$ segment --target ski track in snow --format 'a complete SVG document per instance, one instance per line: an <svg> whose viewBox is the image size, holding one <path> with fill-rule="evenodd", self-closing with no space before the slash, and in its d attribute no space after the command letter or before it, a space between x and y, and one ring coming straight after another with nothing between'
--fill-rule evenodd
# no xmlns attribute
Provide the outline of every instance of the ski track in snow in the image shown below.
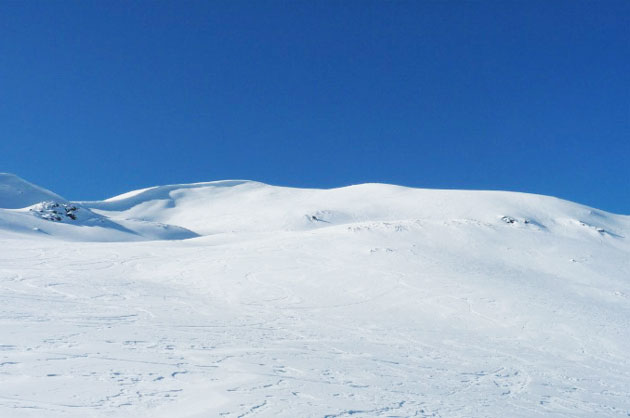
<svg viewBox="0 0 630 418"><path fill-rule="evenodd" d="M626 415L630 412L629 363L618 343L627 337L627 325L592 309L587 319L567 302L555 319L545 316L556 308L545 303L547 297L563 300L543 286L528 286L527 272L508 270L495 273L518 283L503 289L488 286L483 293L477 289L491 283L481 277L482 266L468 265L470 283L462 283L456 276L412 260L406 265L389 259L399 254L356 251L351 233L336 238L335 258L331 258L319 234L283 236L273 246L266 240L223 245L198 243L148 244L49 245L27 241L3 242L0 296L3 343L0 347L0 369L3 385L0 407L1 416L234 416L561 416ZM520 310L533 316L509 317ZM588 334L598 328L601 335Z"/></svg>
<svg viewBox="0 0 630 418"><path fill-rule="evenodd" d="M219 233L182 241L106 242L76 242L0 235L0 417L256 417L498 417L559 417L630 416L630 361L626 353L630 334L630 271L627 220L621 216L605 228L557 217L540 222L518 218L431 217L380 221L359 219L340 210L319 210L296 218L308 227ZM106 204L124 206L126 199L141 199L134 193ZM165 198L159 187L142 193ZM252 187L242 181L233 187Z"/></svg>

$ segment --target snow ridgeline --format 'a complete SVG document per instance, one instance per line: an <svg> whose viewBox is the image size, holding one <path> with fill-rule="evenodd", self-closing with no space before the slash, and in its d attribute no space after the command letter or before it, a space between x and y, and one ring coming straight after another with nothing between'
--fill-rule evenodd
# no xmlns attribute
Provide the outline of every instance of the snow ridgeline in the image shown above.
<svg viewBox="0 0 630 418"><path fill-rule="evenodd" d="M507 225L525 230L591 236L623 237L630 223L627 216L615 215L574 203L546 196L511 192L439 190L415 189L383 184L367 184L327 190L277 187L251 181L235 180L152 187L131 192L102 201L70 202L56 194L11 175L0 175L0 228L9 233L36 233L67 240L102 241L120 241L184 239L223 233L289 231L307 230L344 225L359 226L366 223L418 221L436 223L466 222L496 228ZM31 215L65 224L54 226L39 222Z"/></svg>

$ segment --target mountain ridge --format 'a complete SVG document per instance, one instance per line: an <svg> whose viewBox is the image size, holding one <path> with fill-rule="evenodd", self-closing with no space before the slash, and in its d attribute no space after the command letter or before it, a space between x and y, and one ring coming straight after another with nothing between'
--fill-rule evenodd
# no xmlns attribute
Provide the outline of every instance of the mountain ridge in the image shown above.
<svg viewBox="0 0 630 418"><path fill-rule="evenodd" d="M611 213L555 197L521 192L505 191L420 189L380 183L368 183L329 189L306 189L276 186L249 180L222 180L218 181L156 186L132 191L100 201L73 201L91 219L100 219L82 226L105 228L105 224L130 233L127 237L117 234L103 234L103 240L170 239L190 238L225 232L260 232L309 230L332 226L368 222L384 222L411 220L437 221L468 220L490 225L510 224L530 229L557 230L578 227L619 238L625 237L630 224L630 217ZM51 192L12 176L13 191L16 196L25 196L28 203L41 196L64 204L68 201ZM34 224L27 208L12 209L13 216L24 215L19 229L28 230L27 224L32 224L31 230L43 231L47 224ZM69 239L82 239L74 227L80 223L68 221ZM0 228L10 229L6 216ZM66 237L54 230L53 236ZM36 190L35 196L28 196L31 190ZM8 199L14 205L18 198ZM92 233L86 240L95 238ZM0 199L0 207L5 206Z"/></svg>

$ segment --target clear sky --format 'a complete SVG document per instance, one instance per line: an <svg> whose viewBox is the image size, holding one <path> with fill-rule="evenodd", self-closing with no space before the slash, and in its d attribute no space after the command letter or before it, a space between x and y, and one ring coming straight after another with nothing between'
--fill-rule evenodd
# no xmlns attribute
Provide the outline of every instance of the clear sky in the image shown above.
<svg viewBox="0 0 630 418"><path fill-rule="evenodd" d="M12 172L71 199L100 199L133 189L161 184L244 178L280 185L307 187L331 187L367 182L385 182L417 187L514 190L553 195L619 213L630 214L630 1L472 1L215 1L28 1L0 1L0 171Z"/></svg>

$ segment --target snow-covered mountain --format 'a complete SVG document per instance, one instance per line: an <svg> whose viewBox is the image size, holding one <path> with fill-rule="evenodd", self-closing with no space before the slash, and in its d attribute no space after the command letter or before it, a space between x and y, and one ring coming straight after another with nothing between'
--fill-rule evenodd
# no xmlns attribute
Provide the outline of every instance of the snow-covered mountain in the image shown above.
<svg viewBox="0 0 630 418"><path fill-rule="evenodd" d="M28 182L13 174L7 173L0 173L0 207L9 209L24 208L43 201L52 200L62 202L67 202L64 198L44 188L40 187Z"/></svg>
<svg viewBox="0 0 630 418"><path fill-rule="evenodd" d="M42 238L49 237L62 240L85 241L130 241L164 239L183 239L197 237L195 233L181 227L154 222L122 219L117 221L96 213L78 202L71 203L62 197L41 187L32 184L14 175L3 173L0 177L0 229L5 235L28 234Z"/></svg>
<svg viewBox="0 0 630 418"><path fill-rule="evenodd" d="M282 188L249 181L226 181L152 187L96 202L72 202L11 175L0 175L0 296L2 303L0 338L0 417L88 416L181 417L240 416L626 416L630 414L630 362L626 354L630 333L630 218L547 196L508 192L427 190L372 183L330 190Z"/></svg>

